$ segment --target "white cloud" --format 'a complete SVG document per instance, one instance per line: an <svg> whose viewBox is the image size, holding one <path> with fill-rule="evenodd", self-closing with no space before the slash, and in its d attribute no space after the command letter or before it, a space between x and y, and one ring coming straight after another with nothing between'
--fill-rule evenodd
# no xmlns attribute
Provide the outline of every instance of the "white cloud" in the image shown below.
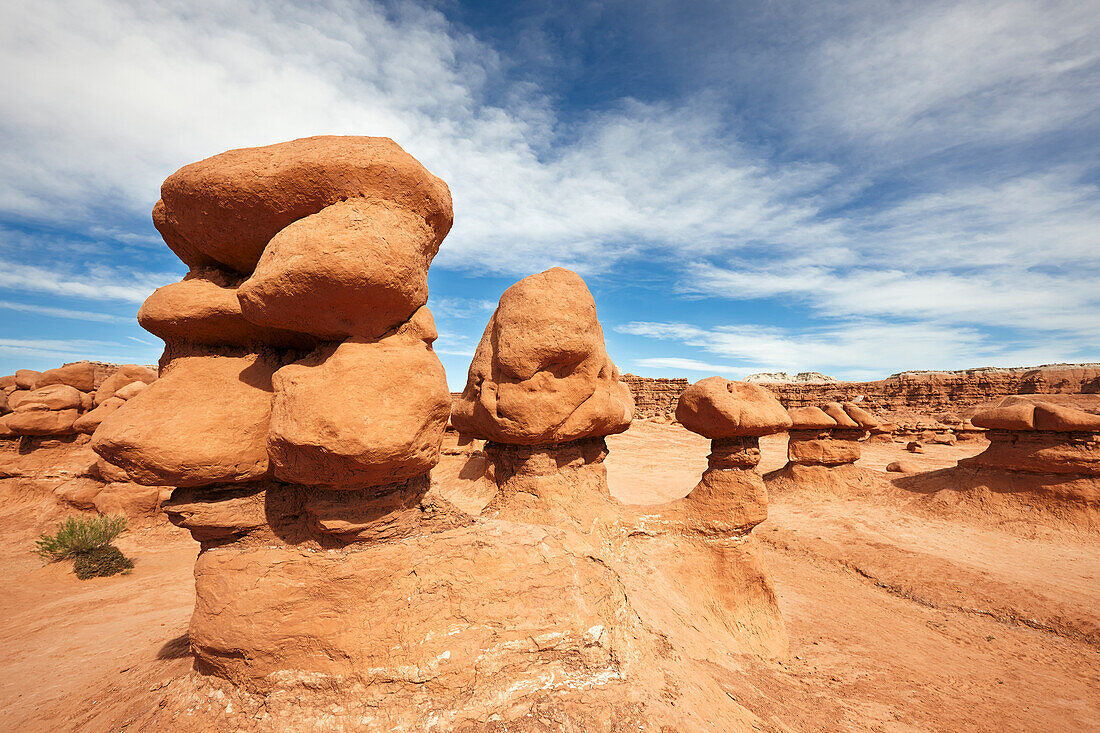
<svg viewBox="0 0 1100 733"><path fill-rule="evenodd" d="M292 3L137 3L92 0L82 3L5 4L0 12L0 62L15 72L0 78L0 129L8 140L8 153L0 157L0 213L26 218L98 222L101 213L117 206L131 216L147 217L161 181L179 166L223 150L321 133L380 134L393 137L453 187L457 223L437 259L438 265L524 273L556 263L591 272L650 246L706 252L755 240L791 241L804 236L828 237L828 226L816 223L813 197L799 199L836 175L831 166L794 164L778 169L724 134L724 108L702 96L677 106L624 101L565 129L537 93L507 94L508 108L487 104L486 89L501 85L493 49L453 30L438 12L407 3L389 14L374 4L327 3L300 8Z"/></svg>
<svg viewBox="0 0 1100 733"><path fill-rule="evenodd" d="M0 301L0 309L36 314L64 319L111 323L132 323L134 319L120 317L115 315L89 311L74 310L6 301Z"/></svg>
<svg viewBox="0 0 1100 733"><path fill-rule="evenodd" d="M473 318L488 319L488 315L497 307L497 303L488 299L456 297L430 297L428 305L432 312L436 317L468 319Z"/></svg>
<svg viewBox="0 0 1100 733"><path fill-rule="evenodd" d="M0 260L0 288L45 293L56 295L98 300L118 300L139 303L143 301L158 287L178 279L178 276L162 273L146 273L100 265L94 266L81 274L63 269L54 269Z"/></svg>
<svg viewBox="0 0 1100 733"><path fill-rule="evenodd" d="M644 369L652 369L666 371L683 371L704 372L728 376L736 373L740 375L745 369L722 364L714 364L694 359L678 357L652 357L633 360L636 367Z"/></svg>
<svg viewBox="0 0 1100 733"><path fill-rule="evenodd" d="M852 13L863 15L841 35L829 39L809 54L806 67L814 75L814 92L806 113L891 156L923 154L968 142L994 140L1003 143L1074 124L1100 106L1100 81L1096 73L1100 58L1100 14L1093 3L1058 0L1044 2L992 0L942 1L858 6Z"/></svg>
<svg viewBox="0 0 1100 733"><path fill-rule="evenodd" d="M155 363L159 355L160 348L144 349L136 355L131 347L114 342L80 339L0 339L0 358L11 358L18 364L30 366L30 359L44 367L48 365L59 365L63 362L81 360L97 360L117 363L138 360L147 363Z"/></svg>
<svg viewBox="0 0 1100 733"><path fill-rule="evenodd" d="M852 380L879 379L891 372L920 369L958 369L979 366L1012 366L1074 360L1077 346L1072 339L1055 340L1034 348L1001 343L988 339L974 329L933 325L857 321L801 332L785 329L748 326L723 326L704 328L689 324L665 322L632 322L616 327L616 332L679 342L684 346L736 360L728 373L741 375L767 371L819 371L839 378Z"/></svg>
<svg viewBox="0 0 1100 733"><path fill-rule="evenodd" d="M665 331L676 324L648 323L654 337L674 337L707 353L733 357L758 370L892 370L1010 358L1049 361L1099 346L1100 195L1087 168L1034 162L1026 172L986 174L981 165L943 186L907 177L918 160L971 145L970 157L1085 125L1100 100L1100 17L1088 3L961 2L863 3L841 13L861 21L823 31L824 42L805 48L804 76L781 91L806 156L797 159L789 139L754 146L738 135L740 114L718 90L665 101L605 99L597 111L565 117L535 83L512 84L495 49L449 24L442 12L419 4L259 2L85 0L0 5L0 137L0 217L83 231L90 242L0 232L0 288L135 303L179 274L144 272L133 255L162 247L147 233L128 231L136 217L147 221L161 181L181 165L227 149L317 134L380 134L392 137L452 186L457 220L435 266L524 275L555 263L611 277L624 258L645 262L656 278L681 279L681 292L709 297L789 299L840 325L818 330L714 329ZM478 319L493 308L487 300L450 298L431 302L441 318ZM903 171L914 191L884 206L872 183L886 171ZM1029 348L997 343L989 330L1005 325L1046 332ZM443 336L436 349L459 357L473 354L471 338ZM766 139L786 121L765 119L753 139Z"/></svg>

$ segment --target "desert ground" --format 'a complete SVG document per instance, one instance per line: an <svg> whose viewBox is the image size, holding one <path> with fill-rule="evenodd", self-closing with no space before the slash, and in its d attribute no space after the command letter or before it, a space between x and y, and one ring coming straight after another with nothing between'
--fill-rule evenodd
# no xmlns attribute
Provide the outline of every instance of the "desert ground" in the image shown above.
<svg viewBox="0 0 1100 733"><path fill-rule="evenodd" d="M984 440L929 446L923 455L908 454L901 443L865 444L859 464L883 480L848 495L829 487L770 496L769 519L753 532L763 543L790 639L790 657L778 663L745 658L698 658L697 664L722 680L727 694L755 715L754 728L763 731L1086 731L1100 729L1100 563L1095 534L994 519L896 487L884 467L903 457L926 470L943 469L984 449ZM34 538L63 514L48 493L7 481L0 516L0 545L7 559L8 581L0 603L0 703L4 729L24 731L134 731L133 721L161 702L173 683L188 673L187 626L194 602L192 574L198 547L186 532L161 521L131 528L117 543L137 564L131 575L78 581L63 564L45 565L31 552ZM611 493L623 503L650 504L685 496L705 468L709 441L678 426L638 420L626 433L608 438L607 474ZM787 460L783 435L762 439L762 473L779 467ZM449 455L434 472L437 481L461 481L467 457Z"/></svg>

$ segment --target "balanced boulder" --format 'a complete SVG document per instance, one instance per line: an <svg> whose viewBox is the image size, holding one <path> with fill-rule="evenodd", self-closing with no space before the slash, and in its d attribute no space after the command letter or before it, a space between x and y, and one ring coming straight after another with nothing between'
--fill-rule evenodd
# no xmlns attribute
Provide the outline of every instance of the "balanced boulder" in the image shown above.
<svg viewBox="0 0 1100 733"><path fill-rule="evenodd" d="M583 280L570 270L555 268L526 278L506 290L488 324L471 363L466 388L454 406L451 421L460 432L502 444L523 445L551 445L623 432L631 422L634 404L630 391L608 356L593 299Z"/></svg>
<svg viewBox="0 0 1100 733"><path fill-rule="evenodd" d="M93 435L92 448L104 459L124 469L134 482L148 485L197 486L256 480L268 474L267 436L272 397L271 376L277 366L270 357L256 354L240 356L202 355L176 357L158 380L105 418Z"/></svg>
<svg viewBox="0 0 1100 733"><path fill-rule="evenodd" d="M377 338L404 322L428 300L427 272L440 243L433 229L414 211L397 207L389 202L364 199L342 201L290 224L271 239L251 276L241 286L238 292L241 310L249 321L266 327L301 332L329 340L355 336Z"/></svg>
<svg viewBox="0 0 1100 733"><path fill-rule="evenodd" d="M213 266L250 275L271 239L287 226L337 203L357 198L383 202L416 213L431 230L435 248L444 239L452 223L451 197L446 184L429 172L388 137L319 136L256 148L232 150L183 167L165 181L152 218L170 248L190 267Z"/></svg>
<svg viewBox="0 0 1100 733"><path fill-rule="evenodd" d="M688 387L680 396L675 411L676 418L686 429L712 439L740 437L758 437L783 431L791 425L791 419L773 394L760 386L744 382L733 382L720 377L712 377L700 381Z"/></svg>
<svg viewBox="0 0 1100 733"><path fill-rule="evenodd" d="M276 478L291 483L353 489L391 484L427 473L437 462L450 407L450 395L440 360L425 342L403 343L396 338L375 342L351 339L306 360L280 368L273 379L275 395L268 444Z"/></svg>
<svg viewBox="0 0 1100 733"><path fill-rule="evenodd" d="M235 278L211 269L191 273L181 281L157 289L143 304L137 314L139 324L148 331L167 342L203 344L217 346L243 346L264 344L303 348L311 347L314 341L305 335L257 325L243 317Z"/></svg>

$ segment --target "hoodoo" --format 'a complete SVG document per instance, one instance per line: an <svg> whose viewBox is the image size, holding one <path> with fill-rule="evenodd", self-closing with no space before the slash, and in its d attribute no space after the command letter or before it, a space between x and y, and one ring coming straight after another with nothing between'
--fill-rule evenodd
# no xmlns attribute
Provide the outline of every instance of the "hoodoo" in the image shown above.
<svg viewBox="0 0 1100 733"><path fill-rule="evenodd" d="M791 421L788 443L788 465L765 476L772 491L782 491L794 488L812 488L843 492L865 488L873 482L869 474L854 465L861 455L860 442L868 437L868 431L879 427L879 420L855 403L828 402L820 406L792 407L787 410Z"/></svg>
<svg viewBox="0 0 1100 733"><path fill-rule="evenodd" d="M610 499L603 462L607 450L604 437L628 429L632 419L634 405L629 390L606 351L594 301L583 280L570 270L555 268L526 278L506 290L486 328L470 367L466 388L453 407L452 422L458 432L486 440L485 453L493 464L499 491L485 512L496 518L554 524L574 522L586 526Z"/></svg>
<svg viewBox="0 0 1100 733"><path fill-rule="evenodd" d="M961 507L962 512L1000 521L1032 523L1036 521L1093 532L1100 530L1100 398L1093 395L1076 395L1068 401L1055 402L1061 395L1022 395L1006 397L974 414L970 420L989 440L988 448L976 456L959 460L955 467L896 480L898 486L931 498L933 502Z"/></svg>
<svg viewBox="0 0 1100 733"><path fill-rule="evenodd" d="M748 512L710 548L675 552L688 533L712 533L716 523L673 508L666 526L647 529L645 516L610 499L602 462L605 436L628 428L634 403L606 351L592 296L578 275L558 268L527 278L506 291L477 351L466 392L452 418L457 429L487 439L498 493L478 515L457 507L431 479L451 405L444 373L432 347L436 329L427 306L426 271L452 221L448 187L388 139L326 137L226 153L180 169L165 182L153 219L168 244L192 270L184 280L154 293L141 310L141 324L166 340L160 378L103 415L92 439L106 471L118 471L142 484L175 486L165 510L202 545L195 567L196 601L188 635L196 667L141 723L143 729L206 729L232 712L262 731L350 726L361 730L481 730L488 721L514 727L536 711L579 729L600 731L645 724L692 730L736 726L748 715L690 660L717 645L726 652L781 651L786 643L767 579L740 547L760 512ZM688 635L703 647L691 654L668 654L667 614L695 620ZM652 572L668 575L673 600L655 596L647 608L633 603L630 593L652 594ZM721 525L731 505L728 493L703 502ZM738 613L709 609L716 595ZM672 678L681 692L654 696Z"/></svg>

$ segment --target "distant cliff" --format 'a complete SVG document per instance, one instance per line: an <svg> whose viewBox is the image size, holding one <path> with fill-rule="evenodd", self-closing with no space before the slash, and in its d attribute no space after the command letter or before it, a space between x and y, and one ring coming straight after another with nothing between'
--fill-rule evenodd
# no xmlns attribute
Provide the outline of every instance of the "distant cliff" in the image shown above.
<svg viewBox="0 0 1100 733"><path fill-rule="evenodd" d="M786 407L814 405L827 401L847 401L862 397L870 409L929 411L969 406L1014 394L1100 394L1100 363L1054 364L1035 367L1001 368L987 367L945 372L925 371L902 372L878 381L866 382L757 382L775 393ZM680 393L688 384L687 379L653 379L631 375L623 375L635 396L638 418L672 413Z"/></svg>

